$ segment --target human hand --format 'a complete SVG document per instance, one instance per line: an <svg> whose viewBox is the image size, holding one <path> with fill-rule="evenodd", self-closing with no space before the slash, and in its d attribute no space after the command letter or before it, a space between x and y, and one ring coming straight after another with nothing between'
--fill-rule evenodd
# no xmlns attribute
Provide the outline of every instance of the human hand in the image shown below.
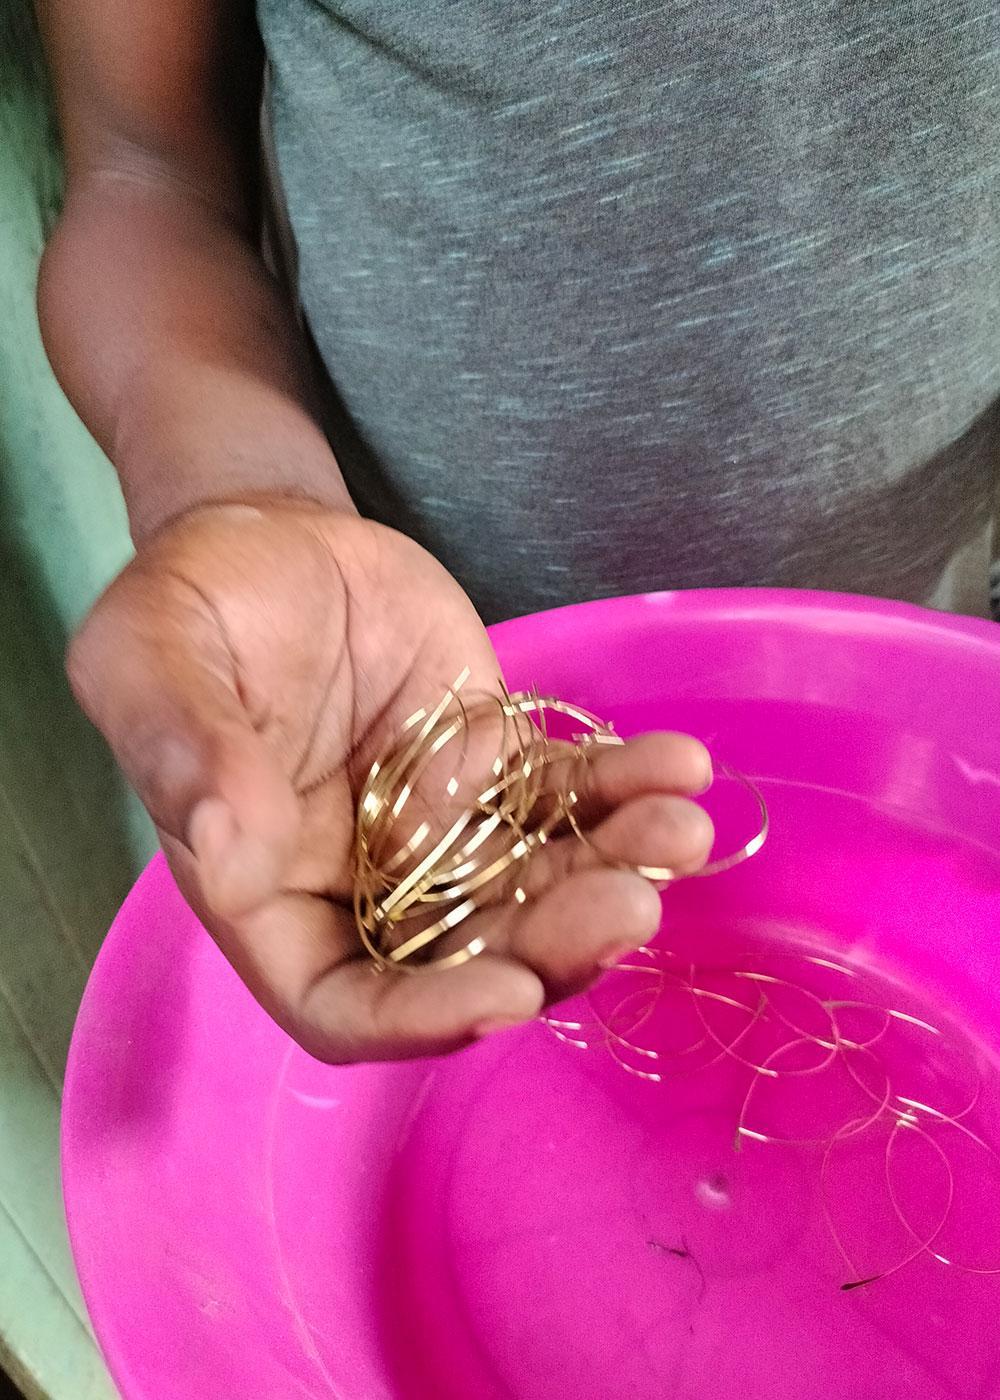
<svg viewBox="0 0 1000 1400"><path fill-rule="evenodd" d="M648 941L660 924L660 898L647 880L610 866L570 834L552 841L530 861L526 901L481 908L462 928L463 938L484 937L489 950L457 969L376 975L358 939L351 903L356 796L375 757L393 743L406 717L439 699L468 666L470 690L495 692L500 671L486 632L464 592L430 556L410 540L355 516L303 502L260 498L193 510L151 537L98 603L71 646L68 670L79 701L107 738L157 825L167 859L184 895L261 1005L311 1053L332 1062L432 1054L458 1048L499 1027L534 1018L544 1005L587 986L607 963ZM597 751L581 770L564 776L580 793L579 815L608 859L692 871L706 859L713 839L709 817L688 798L707 787L711 774L708 753L692 739L658 733Z"/></svg>

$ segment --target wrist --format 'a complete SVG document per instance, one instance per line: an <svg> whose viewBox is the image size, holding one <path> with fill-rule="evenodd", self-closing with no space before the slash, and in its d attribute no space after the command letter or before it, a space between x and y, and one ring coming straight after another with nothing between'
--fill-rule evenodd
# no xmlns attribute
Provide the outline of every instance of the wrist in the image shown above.
<svg viewBox="0 0 1000 1400"><path fill-rule="evenodd" d="M173 520L204 507L260 500L297 500L356 515L331 447L319 426L299 400L260 383L248 385L245 376L215 372L194 383L192 366L177 375L158 373L155 394L135 396L128 411L121 414L111 452L122 484L133 539L137 545Z"/></svg>
<svg viewBox="0 0 1000 1400"><path fill-rule="evenodd" d="M160 538L185 529L189 523L196 524L202 519L215 520L220 523L259 519L266 514L272 516L281 511L294 512L298 517L314 512L329 521L334 515L357 522L361 516L352 502L345 506L309 494L301 489L282 491L272 489L263 491L244 490L236 494L207 495L202 499L161 518L155 525L138 535L133 531L133 539L137 548L147 548Z"/></svg>

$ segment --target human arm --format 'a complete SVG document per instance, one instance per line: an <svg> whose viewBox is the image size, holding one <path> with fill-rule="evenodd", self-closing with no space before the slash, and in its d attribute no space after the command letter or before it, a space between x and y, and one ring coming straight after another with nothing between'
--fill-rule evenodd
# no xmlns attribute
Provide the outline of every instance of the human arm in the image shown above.
<svg viewBox="0 0 1000 1400"><path fill-rule="evenodd" d="M374 978L360 951L349 902L354 803L367 766L413 710L439 697L466 665L481 690L496 685L496 658L474 609L452 579L415 543L356 516L311 406L312 393L294 322L257 252L255 183L260 54L250 6L238 0L43 0L42 19L57 87L69 171L66 207L41 269L40 306L46 345L62 384L120 472L138 555L98 603L70 650L73 687L150 809L180 888L268 1012L314 1054L334 1060L456 1049L496 1024L532 1017L545 1002L588 983L608 957L646 940L659 920L659 901L645 880L601 866L575 842L555 843L537 863L532 897L523 908L495 907L476 916L491 951L448 973ZM594 762L591 816L607 854L651 864L698 864L711 840L708 821L682 796L707 782L707 755L690 741L656 735Z"/></svg>

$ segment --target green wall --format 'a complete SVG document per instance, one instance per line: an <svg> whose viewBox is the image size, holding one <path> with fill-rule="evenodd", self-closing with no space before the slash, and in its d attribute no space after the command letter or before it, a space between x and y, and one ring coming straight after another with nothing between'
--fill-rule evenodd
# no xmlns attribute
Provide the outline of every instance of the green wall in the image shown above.
<svg viewBox="0 0 1000 1400"><path fill-rule="evenodd" d="M68 633L101 588L127 557L129 547L122 504L113 473L57 388L41 348L33 301L38 259L58 206L62 175L29 3L0 0L0 1359L29 1394L60 1400L106 1400L114 1394L88 1332L68 1253L58 1185L58 1118L62 1073L72 1023L90 965L115 910L154 844L147 820L122 784L100 740L74 708L60 664Z"/></svg>

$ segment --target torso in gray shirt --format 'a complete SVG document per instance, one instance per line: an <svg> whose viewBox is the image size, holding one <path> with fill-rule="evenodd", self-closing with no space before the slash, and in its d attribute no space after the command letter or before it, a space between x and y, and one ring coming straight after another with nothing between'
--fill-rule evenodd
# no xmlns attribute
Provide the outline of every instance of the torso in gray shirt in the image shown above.
<svg viewBox="0 0 1000 1400"><path fill-rule="evenodd" d="M259 13L271 63L273 140L298 255L301 303L331 381L331 435L361 509L418 537L455 572L488 618L615 592L716 585L818 586L925 600L956 550L989 522L1000 439L1000 9L994 0L570 0L262 0Z"/></svg>

